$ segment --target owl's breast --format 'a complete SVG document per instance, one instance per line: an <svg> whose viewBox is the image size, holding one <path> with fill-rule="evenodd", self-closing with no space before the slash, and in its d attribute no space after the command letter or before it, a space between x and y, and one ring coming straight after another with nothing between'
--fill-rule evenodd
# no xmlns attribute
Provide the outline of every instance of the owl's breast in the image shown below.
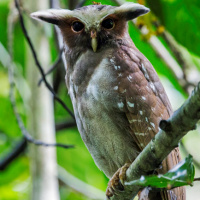
<svg viewBox="0 0 200 200"><path fill-rule="evenodd" d="M103 109L111 110L118 106L116 102L121 102L120 98L121 98L118 92L118 77L121 73L118 73L120 66L117 66L114 62L114 58L112 55L113 52L108 51L105 56L105 53L100 55L96 54L90 55L90 52L87 52L81 56L77 62L73 72L70 76L70 95L74 97L72 98L79 103L83 101L84 98L88 101L96 102L96 104L101 105Z"/></svg>
<svg viewBox="0 0 200 200"><path fill-rule="evenodd" d="M92 75L85 91L86 94L91 96L101 104L108 108L109 110L109 104L113 105L113 101L116 101L118 97L116 92L115 85L117 85L117 79L116 75L111 66L109 58L106 58L102 60L96 69L95 69L93 74ZM115 99L115 100L112 98L115 97Z"/></svg>

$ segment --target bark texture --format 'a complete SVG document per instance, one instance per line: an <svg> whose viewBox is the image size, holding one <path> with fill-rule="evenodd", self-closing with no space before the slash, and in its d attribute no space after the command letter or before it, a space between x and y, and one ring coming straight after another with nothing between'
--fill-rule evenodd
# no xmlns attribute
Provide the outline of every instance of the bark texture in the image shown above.
<svg viewBox="0 0 200 200"><path fill-rule="evenodd" d="M51 94L43 84L38 88L37 83L41 76L37 68L30 52L29 52L27 56L27 79L32 93L31 94L29 103L30 107L28 115L28 121L29 131L35 139L43 141L47 143L55 143L55 129L54 120L53 99ZM30 144L31 171L32 177L32 200L59 200L59 192L57 176L56 148L51 148L35 146L34 144ZM27 29L37 51L38 57L41 62L43 67L46 72L50 62L49 45L46 36L42 33L46 30L34 27L34 23L29 20L27 24ZM28 10L33 11L48 9L49 3L47 0L39 1L41 0L31 1L30 0L25 2L25 6Z"/></svg>

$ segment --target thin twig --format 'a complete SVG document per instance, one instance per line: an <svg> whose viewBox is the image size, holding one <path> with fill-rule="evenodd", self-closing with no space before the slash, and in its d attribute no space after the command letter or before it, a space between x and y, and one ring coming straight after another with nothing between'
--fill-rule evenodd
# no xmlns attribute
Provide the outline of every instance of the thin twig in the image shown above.
<svg viewBox="0 0 200 200"><path fill-rule="evenodd" d="M183 75L182 80L179 80L180 83L183 83L181 84L184 90L188 93L188 87L195 87L195 84L189 81L186 73L186 70L190 68L190 64L188 63L184 57L183 53L180 50L177 46L179 44L175 44L175 38L173 43L172 38L172 36L166 31L164 31L162 35L164 40L165 40L169 47L173 53L175 57L182 69Z"/></svg>
<svg viewBox="0 0 200 200"><path fill-rule="evenodd" d="M184 90L188 93L188 87L193 86L191 87L195 87L196 83L194 82L190 82L188 79L186 70L191 68L191 64L186 60L185 56L182 51L181 52L180 46L176 40L173 37L167 30L164 30L161 35L167 44L173 54L181 67L183 74L182 80L179 80ZM154 21L153 24L157 29L160 26L162 26L160 22L157 20L158 21Z"/></svg>
<svg viewBox="0 0 200 200"><path fill-rule="evenodd" d="M17 0L15 0L15 5L19 13L19 18L21 26L22 29L25 37L28 43L34 58L36 65L38 68L42 76L44 82L46 86L53 95L56 101L58 101L72 117L73 118L75 119L75 117L71 110L67 107L63 101L57 96L53 89L47 81L45 77L45 74L37 57L36 52L34 48L30 38L25 27L24 22L20 8Z"/></svg>
<svg viewBox="0 0 200 200"><path fill-rule="evenodd" d="M9 76L10 88L10 99L14 112L14 113L16 117L17 122L22 133L28 142L30 142L36 145L46 146L54 146L66 148L70 148L75 147L72 145L67 145L56 143L54 144L50 144L37 140L32 137L26 129L20 116L17 110L16 103L16 101L14 93L15 85L14 83L13 70L11 67L8 67Z"/></svg>
<svg viewBox="0 0 200 200"><path fill-rule="evenodd" d="M57 143L53 144L49 144L35 139L31 136L25 127L23 122L17 110L15 97L14 96L14 89L15 85L14 82L13 71L11 67L8 68L9 73L10 89L10 98L11 102L18 125L22 133L28 142L32 143L36 145L48 147L53 146L67 148L72 148L75 146L73 145L66 145Z"/></svg>
<svg viewBox="0 0 200 200"><path fill-rule="evenodd" d="M27 141L25 137L23 137L15 146L15 147L11 149L11 150L5 157L0 160L0 171L3 170L5 170L8 166L10 164L26 149L27 145ZM60 131L66 129L74 127L76 127L76 124L74 120L69 121L56 123L55 129L57 130L55 131Z"/></svg>
<svg viewBox="0 0 200 200"><path fill-rule="evenodd" d="M45 77L50 74L50 73L54 71L54 69L56 69L59 65L60 61L61 63L62 57L63 49L61 49L57 58L53 65L51 66L49 70L45 73ZM38 82L38 86L40 86L43 81L43 78L41 78Z"/></svg>
<svg viewBox="0 0 200 200"><path fill-rule="evenodd" d="M200 178L194 178L194 181L200 181Z"/></svg>
<svg viewBox="0 0 200 200"><path fill-rule="evenodd" d="M24 136L17 144L14 148L12 148L11 152L10 152L1 160L0 161L0 171L4 170L4 168L5 170L7 166L13 161L26 149L27 145L27 141Z"/></svg>
<svg viewBox="0 0 200 200"><path fill-rule="evenodd" d="M76 123L73 119L73 122L72 120L70 121L63 122L57 123L56 124L56 131L60 131L66 129L74 127L76 127Z"/></svg>

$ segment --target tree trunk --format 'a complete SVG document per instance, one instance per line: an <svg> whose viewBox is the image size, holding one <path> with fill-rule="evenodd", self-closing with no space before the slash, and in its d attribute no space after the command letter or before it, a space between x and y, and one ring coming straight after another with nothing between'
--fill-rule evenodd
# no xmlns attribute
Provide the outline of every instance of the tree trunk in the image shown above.
<svg viewBox="0 0 200 200"><path fill-rule="evenodd" d="M38 88L37 83L41 76L36 66L31 54L28 49L27 62L27 80L30 86L31 94L29 103L28 124L29 130L33 137L34 138L42 141L48 143L55 143L55 134L53 100L51 93L48 90L43 84ZM32 200L59 200L59 191L57 177L57 172L56 149L53 147L40 147L30 143L30 160L31 164L32 184ZM45 71L47 70L50 62L50 52L48 51L49 47L47 39L44 35L44 30L36 27L32 21L27 20L27 30L34 44L35 49L37 49L37 54L40 61ZM24 2L25 4L25 8L30 11L33 12L38 10L47 9L49 4L47 0L37 0L33 1L29 0Z"/></svg>

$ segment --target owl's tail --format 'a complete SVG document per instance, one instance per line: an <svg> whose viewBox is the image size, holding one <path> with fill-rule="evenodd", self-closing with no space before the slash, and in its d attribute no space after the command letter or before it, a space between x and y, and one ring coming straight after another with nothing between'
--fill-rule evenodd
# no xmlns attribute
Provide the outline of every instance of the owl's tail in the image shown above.
<svg viewBox="0 0 200 200"><path fill-rule="evenodd" d="M149 190L148 188L143 189L139 194L139 200L186 200L186 194L185 187L179 187L170 190L166 190L161 192L157 192L153 190ZM163 174L170 170L171 169L181 161L180 153L178 148L175 148L162 163L162 170L161 168L158 172L159 174Z"/></svg>

